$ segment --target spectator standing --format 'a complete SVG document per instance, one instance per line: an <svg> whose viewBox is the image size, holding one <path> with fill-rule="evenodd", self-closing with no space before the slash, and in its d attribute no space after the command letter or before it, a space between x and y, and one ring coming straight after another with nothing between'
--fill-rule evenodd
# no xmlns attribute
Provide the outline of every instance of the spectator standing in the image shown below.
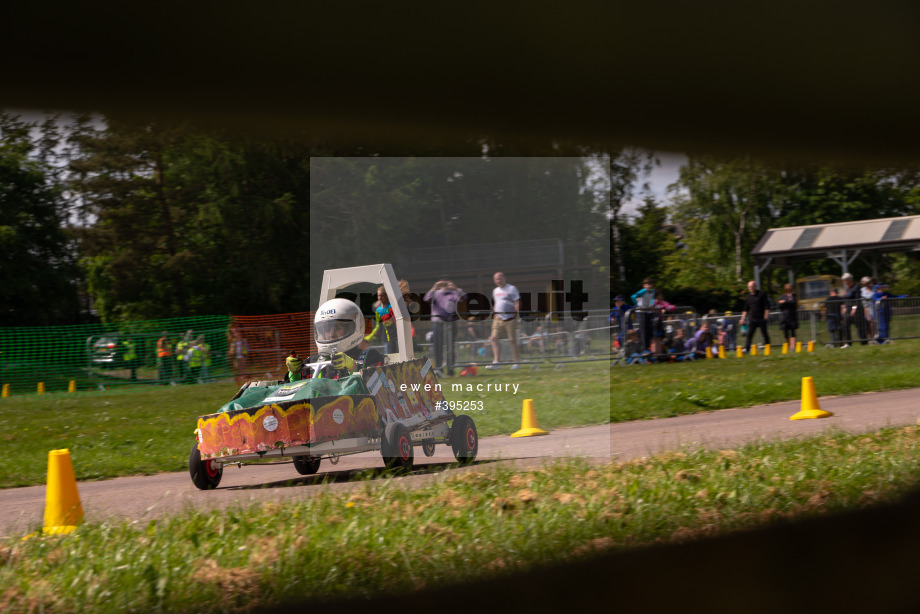
<svg viewBox="0 0 920 614"><path fill-rule="evenodd" d="M369 334L364 337L364 340L369 342L379 335L383 348L383 354L388 354L397 350L397 344L395 330L395 319L392 307L383 285L377 288L377 301L374 305L374 313L375 323L373 328Z"/></svg>
<svg viewBox="0 0 920 614"><path fill-rule="evenodd" d="M168 331L163 331L160 338L157 342L157 356L158 378L160 382L167 382L171 380L173 371L173 362L172 344L168 336Z"/></svg>
<svg viewBox="0 0 920 614"><path fill-rule="evenodd" d="M130 381L137 381L137 369L139 361L135 343L131 338L126 338L121 342L124 347L123 358L125 366L130 372Z"/></svg>
<svg viewBox="0 0 920 614"><path fill-rule="evenodd" d="M788 344L789 350L794 352L796 344L796 331L798 327L797 306L797 302L791 284L787 283L783 287L783 293L778 300L778 305L780 312L780 327Z"/></svg>
<svg viewBox="0 0 920 614"><path fill-rule="evenodd" d="M654 316L654 309L656 301L656 290L654 286L654 281L650 278L643 279L643 288L641 289L631 297L639 313L639 335L640 341L644 348L649 347L653 336Z"/></svg>
<svg viewBox="0 0 920 614"><path fill-rule="evenodd" d="M196 344L201 353L202 361L200 375L201 382L207 382L209 379L209 374L211 363L211 346L207 343L205 335L201 334L198 338Z"/></svg>
<svg viewBox="0 0 920 614"><path fill-rule="evenodd" d="M832 288L828 299L825 304L825 318L830 340L830 345L835 348L841 341L841 333L840 329L841 315L843 308L843 303L836 288Z"/></svg>
<svg viewBox="0 0 920 614"><path fill-rule="evenodd" d="M878 331L877 340L879 344L884 344L891 343L889 329L892 313L891 300L894 296L887 291L887 284L878 284L872 289L874 290L873 299L875 303L876 319Z"/></svg>
<svg viewBox="0 0 920 614"><path fill-rule="evenodd" d="M201 378L201 372L203 364L203 353L196 340L191 342L188 350L186 354L186 360L188 368L187 379L187 383L202 383Z"/></svg>
<svg viewBox="0 0 920 614"><path fill-rule="evenodd" d="M845 273L841 278L844 284L844 290L841 316L842 328L842 342L841 349L849 348L852 341L852 334L851 329L856 320L860 305L860 288L855 284L853 275L849 273Z"/></svg>
<svg viewBox="0 0 920 614"><path fill-rule="evenodd" d="M488 369L500 368L500 338L503 334L510 340L514 361L510 369L518 369L520 360L520 349L518 345L518 318L520 307L520 295L516 287L507 283L505 276L502 272L496 272L493 277L493 281L496 286L493 290L493 316L490 340L493 352L493 364L486 367Z"/></svg>
<svg viewBox="0 0 920 614"><path fill-rule="evenodd" d="M614 298L614 306L610 313L609 321L611 326L615 327L616 333L615 340L615 347L622 347L625 342L625 334L628 329L631 329L631 323L628 318L631 307L622 295L619 295Z"/></svg>
<svg viewBox="0 0 920 614"><path fill-rule="evenodd" d="M760 329L765 345L770 345L770 341L767 326L769 314L769 299L762 290L758 289L755 281L751 280L747 283L748 293L745 298L745 302L740 321L741 326L747 324L747 334L744 351L748 353L756 330Z"/></svg>
<svg viewBox="0 0 920 614"><path fill-rule="evenodd" d="M432 287L424 297L425 301L430 303L431 307L432 326L435 362L436 369L444 368L448 376L453 376L455 359L454 348L456 334L457 306L464 292L443 275Z"/></svg>
<svg viewBox="0 0 920 614"><path fill-rule="evenodd" d="M184 382L188 379L189 369L188 355L191 349L193 340L193 331L189 329L184 336L177 344L175 350L176 358L178 366L178 374L180 383Z"/></svg>
<svg viewBox="0 0 920 614"><path fill-rule="evenodd" d="M234 327L232 329L232 337L229 346L229 351L231 355L234 372L237 375L241 375L246 368L249 348L248 340L244 337L239 329Z"/></svg>
<svg viewBox="0 0 920 614"><path fill-rule="evenodd" d="M860 286L862 321L861 338L873 343L876 335L875 324L876 317L875 310L874 292L873 287L877 281L873 278L865 276L861 279Z"/></svg>

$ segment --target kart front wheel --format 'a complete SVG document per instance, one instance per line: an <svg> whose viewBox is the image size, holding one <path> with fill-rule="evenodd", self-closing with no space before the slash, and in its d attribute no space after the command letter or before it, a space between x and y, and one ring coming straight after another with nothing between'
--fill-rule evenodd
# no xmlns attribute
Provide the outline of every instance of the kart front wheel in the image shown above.
<svg viewBox="0 0 920 614"><path fill-rule="evenodd" d="M189 470L192 481L197 488L202 490L215 489L219 484L222 477L223 468L210 459L204 461L201 456L197 441L192 448L189 460Z"/></svg>
<svg viewBox="0 0 920 614"><path fill-rule="evenodd" d="M313 475L317 473L322 459L320 456L306 456L297 456L293 457L293 464L298 473L302 475Z"/></svg>
<svg viewBox="0 0 920 614"><path fill-rule="evenodd" d="M460 415L454 419L453 423L450 428L450 441L452 449L456 459L461 463L472 463L476 458L478 451L478 433L473 421L468 415Z"/></svg>

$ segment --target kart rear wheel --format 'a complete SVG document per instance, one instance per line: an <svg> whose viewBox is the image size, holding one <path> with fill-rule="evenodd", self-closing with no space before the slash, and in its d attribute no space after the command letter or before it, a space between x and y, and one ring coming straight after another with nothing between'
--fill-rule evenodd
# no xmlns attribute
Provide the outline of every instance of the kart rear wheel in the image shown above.
<svg viewBox="0 0 920 614"><path fill-rule="evenodd" d="M429 439L422 442L422 449L426 457L432 457L435 453L436 449L435 445L435 441Z"/></svg>
<svg viewBox="0 0 920 614"><path fill-rule="evenodd" d="M408 428L401 423L394 422L386 425L384 440L384 444L381 449L385 464L389 468L397 469L401 471L410 471L414 462L414 450Z"/></svg>
<svg viewBox="0 0 920 614"><path fill-rule="evenodd" d="M192 481L197 488L202 490L215 489L219 484L222 477L223 468L212 460L202 460L197 441L192 448L189 460L189 470Z"/></svg>
<svg viewBox="0 0 920 614"><path fill-rule="evenodd" d="M473 421L468 415L460 415L454 419L450 429L450 440L452 449L456 459L463 464L472 463L476 458L478 451L478 433Z"/></svg>
<svg viewBox="0 0 920 614"><path fill-rule="evenodd" d="M322 456L311 456L305 455L303 456L297 456L293 457L293 464L298 473L302 475L313 475L317 473L322 459Z"/></svg>

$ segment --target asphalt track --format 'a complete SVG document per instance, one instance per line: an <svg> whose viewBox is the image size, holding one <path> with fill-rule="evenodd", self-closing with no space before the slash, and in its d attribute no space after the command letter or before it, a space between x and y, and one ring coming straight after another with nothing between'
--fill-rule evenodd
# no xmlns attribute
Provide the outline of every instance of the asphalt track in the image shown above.
<svg viewBox="0 0 920 614"><path fill-rule="evenodd" d="M473 467L452 466L453 457L445 446L439 446L434 457L426 458L417 447L416 468L411 475L389 480L378 477L384 465L377 451L345 457L335 466L324 460L317 478L299 476L291 464L226 469L219 489L201 492L192 485L188 472L119 478L78 484L86 520L126 519L144 522L191 508L204 510L285 500L300 500L327 489L346 491L362 487L361 475L377 475L381 485L409 486L429 483L454 473L511 464L520 468L539 466L552 457L584 457L596 462L633 459L689 445L713 448L735 447L751 441L805 437L832 429L856 432L917 423L920 412L920 388L842 397L820 397L820 407L835 414L829 418L792 421L788 418L799 410L800 401L717 411L679 417L556 430L546 436L519 438L498 436L481 439L479 457ZM0 498L0 535L24 533L41 525L44 508L45 486L5 489Z"/></svg>

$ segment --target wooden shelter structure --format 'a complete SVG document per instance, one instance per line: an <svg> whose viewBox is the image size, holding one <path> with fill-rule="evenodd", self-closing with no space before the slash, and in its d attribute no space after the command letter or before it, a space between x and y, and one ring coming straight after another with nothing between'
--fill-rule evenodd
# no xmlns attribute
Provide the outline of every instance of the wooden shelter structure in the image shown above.
<svg viewBox="0 0 920 614"><path fill-rule="evenodd" d="M799 262L818 259L831 259L841 267L841 274L849 272L850 265L859 257L864 257L872 268L873 276L878 277L878 263L877 258L878 254L905 251L920 251L920 215L769 229L752 251L755 281L760 286L762 273L770 267L788 268L790 284L795 280L795 265Z"/></svg>

